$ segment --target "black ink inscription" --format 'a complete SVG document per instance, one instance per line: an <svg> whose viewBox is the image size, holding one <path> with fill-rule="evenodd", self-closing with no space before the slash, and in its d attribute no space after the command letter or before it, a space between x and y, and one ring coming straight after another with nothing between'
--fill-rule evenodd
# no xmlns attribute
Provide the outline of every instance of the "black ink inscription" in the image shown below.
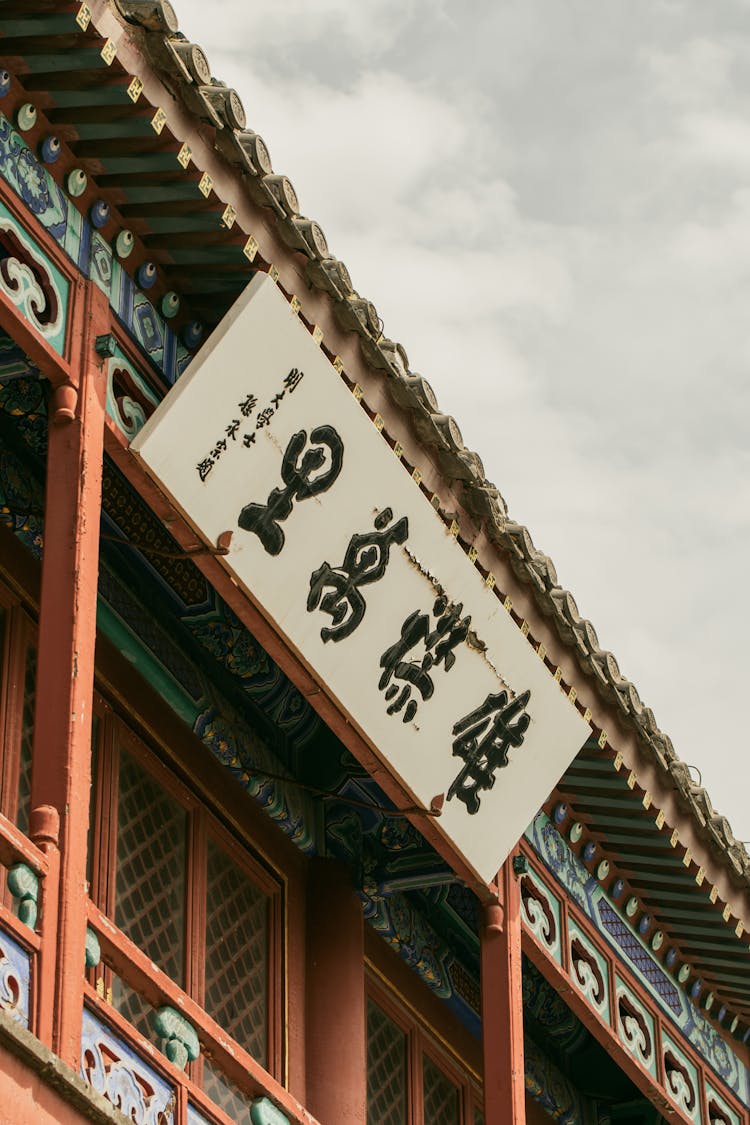
<svg viewBox="0 0 750 1125"><path fill-rule="evenodd" d="M257 534L267 553L275 556L281 553L286 538L280 525L291 514L295 501L309 499L329 489L340 474L343 462L343 442L333 426L323 425L313 430L310 435L310 444L307 449L307 432L301 429L292 436L283 455L281 473L285 488L273 488L265 504L250 503L242 509L238 521L240 528ZM328 458L330 462L323 472L319 472L324 466Z"/></svg>
<svg viewBox="0 0 750 1125"><path fill-rule="evenodd" d="M471 616L462 618L463 604L450 605L445 597L441 596L435 600L432 613L437 619L435 627L430 629L430 614L415 611L403 623L399 640L382 654L379 664L383 670L378 686L389 703L387 714L395 714L403 711L402 721L408 724L414 717L418 708L418 701L412 697L412 689L418 691L423 702L433 696L434 686L430 671L442 663L447 673L456 661L455 649L466 640L471 621ZM424 655L419 659L406 660L407 655L420 644L424 645ZM402 681L401 687L397 684L394 680Z"/></svg>
<svg viewBox="0 0 750 1125"><path fill-rule="evenodd" d="M305 374L295 367L291 369L289 373L285 376L283 381L285 387L291 394L296 389Z"/></svg>
<svg viewBox="0 0 750 1125"><path fill-rule="evenodd" d="M329 640L338 641L350 636L362 621L367 605L359 588L382 579L388 564L392 544L403 544L408 536L408 517L402 517L397 523L387 526L393 518L392 509L386 508L379 514L374 524L376 531L353 535L346 550L341 567L332 568L327 561L311 575L307 609L310 613L317 608L330 615L334 627L321 629L321 638L325 643Z"/></svg>
<svg viewBox="0 0 750 1125"><path fill-rule="evenodd" d="M479 792L494 787L496 770L508 766L508 749L521 747L531 717L524 712L531 695L528 690L510 700L506 689L494 694L489 694L482 705L453 726L453 755L462 759L465 764L448 791L448 799L455 797L464 802L470 815L476 814L480 806Z"/></svg>

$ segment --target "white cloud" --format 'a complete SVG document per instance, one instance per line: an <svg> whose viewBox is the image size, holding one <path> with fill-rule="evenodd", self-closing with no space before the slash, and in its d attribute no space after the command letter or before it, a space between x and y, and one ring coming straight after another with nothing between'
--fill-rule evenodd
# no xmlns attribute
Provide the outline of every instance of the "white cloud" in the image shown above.
<svg viewBox="0 0 750 1125"><path fill-rule="evenodd" d="M240 89L251 125L268 141L276 170L290 175L305 213L321 222L334 253L348 263L356 287L376 303L388 334L403 342L412 362L430 381L519 518L554 559L560 575L687 760L701 764L716 806L731 815L739 835L750 836L741 784L723 784L744 769L731 754L743 722L747 662L741 640L750 630L750 613L737 594L750 565L750 485L747 284L750 267L750 127L746 121L748 53L734 30L738 3L635 1L619 14L613 5L494 4L477 0L473 20L457 19L453 6L385 0L358 6L338 0L225 3L214 9L180 0L183 30L207 48L215 74Z"/></svg>

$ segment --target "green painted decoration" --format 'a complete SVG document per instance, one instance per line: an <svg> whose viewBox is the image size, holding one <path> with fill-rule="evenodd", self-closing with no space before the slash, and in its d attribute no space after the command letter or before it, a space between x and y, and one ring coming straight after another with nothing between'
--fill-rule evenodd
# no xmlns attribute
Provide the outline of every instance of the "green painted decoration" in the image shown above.
<svg viewBox="0 0 750 1125"><path fill-rule="evenodd" d="M38 910L39 880L35 872L25 863L16 863L9 868L7 875L7 885L17 905L18 917L21 922L33 929L36 923Z"/></svg>
<svg viewBox="0 0 750 1125"><path fill-rule="evenodd" d="M100 964L101 958L101 951L98 937L92 928L87 926L85 945L85 962L86 968L95 968Z"/></svg>
<svg viewBox="0 0 750 1125"><path fill-rule="evenodd" d="M152 1023L156 1034L165 1041L164 1052L169 1060L180 1069L184 1069L188 1061L195 1061L200 1053L200 1045L196 1031L189 1021L175 1009L169 1006L165 1006L153 1012Z"/></svg>
<svg viewBox="0 0 750 1125"><path fill-rule="evenodd" d="M18 128L22 133L31 130L35 126L37 118L37 111L32 103L24 103L18 110L16 119Z"/></svg>
<svg viewBox="0 0 750 1125"><path fill-rule="evenodd" d="M262 1097L253 1101L250 1111L250 1119L253 1125L290 1125L289 1118L283 1113L266 1097Z"/></svg>

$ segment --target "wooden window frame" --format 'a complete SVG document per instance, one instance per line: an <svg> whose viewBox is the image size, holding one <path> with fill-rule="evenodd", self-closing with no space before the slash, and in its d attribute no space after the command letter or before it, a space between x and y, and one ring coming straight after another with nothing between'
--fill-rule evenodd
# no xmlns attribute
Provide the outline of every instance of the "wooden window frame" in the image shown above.
<svg viewBox="0 0 750 1125"><path fill-rule="evenodd" d="M424 1118L423 1059L427 1058L459 1091L460 1125L475 1125L475 1112L483 1112L482 1091L479 1078L454 1044L446 1040L443 1034L422 1018L411 1004L407 1004L395 994L381 977L368 972L366 976L366 998L377 1007L404 1033L406 1040L407 1125L429 1125Z"/></svg>
<svg viewBox="0 0 750 1125"><path fill-rule="evenodd" d="M284 1034L285 968L285 903L286 881L280 869L254 849L251 839L222 823L221 809L212 807L206 796L187 785L137 731L96 691L93 710L99 721L95 748L97 768L93 777L92 800L90 896L95 905L115 924L115 906L120 754L122 749L186 812L184 929L183 934L183 980L174 983L204 1009L207 871L207 849L209 838L268 899L268 925L266 954L267 998L266 1028L267 1058L259 1061L262 1068L283 1084L286 1067ZM113 973L107 966L91 971L90 981L102 997L110 998ZM203 1055L188 1066L188 1075L198 1086L202 1086Z"/></svg>
<svg viewBox="0 0 750 1125"><path fill-rule="evenodd" d="M0 812L16 825L18 806L26 669L29 649L37 644L37 626L8 588L0 582L0 611L6 614L5 625L2 640L2 679L0 685L0 704L2 719L2 753L0 757Z"/></svg>

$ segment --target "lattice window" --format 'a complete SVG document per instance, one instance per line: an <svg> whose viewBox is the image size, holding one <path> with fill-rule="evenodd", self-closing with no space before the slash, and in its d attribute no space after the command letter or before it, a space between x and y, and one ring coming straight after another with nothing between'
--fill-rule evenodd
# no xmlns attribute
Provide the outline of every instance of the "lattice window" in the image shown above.
<svg viewBox="0 0 750 1125"><path fill-rule="evenodd" d="M29 645L26 654L22 719L16 824L24 834L28 834L31 793L31 770L37 661L37 652L34 646Z"/></svg>
<svg viewBox="0 0 750 1125"><path fill-rule="evenodd" d="M186 813L179 803L167 793L151 775L144 770L122 749L120 753L115 911L115 923L177 984L183 984L184 964L185 855L186 835Z"/></svg>
<svg viewBox="0 0 750 1125"><path fill-rule="evenodd" d="M368 1125L407 1125L407 1099L406 1034L384 1014L372 1001L368 999L367 1022L367 1115Z"/></svg>
<svg viewBox="0 0 750 1125"><path fill-rule="evenodd" d="M207 866L205 1009L221 1027L263 1065L267 1066L268 979L269 899L221 849L209 839Z"/></svg>
<svg viewBox="0 0 750 1125"><path fill-rule="evenodd" d="M208 1097L236 1122L250 1122L250 1114L253 1098L245 1094L206 1058L203 1059L203 1088Z"/></svg>
<svg viewBox="0 0 750 1125"><path fill-rule="evenodd" d="M460 1125L460 1104L459 1091L454 1084L430 1059L424 1056L423 1064L424 1123L431 1125Z"/></svg>

